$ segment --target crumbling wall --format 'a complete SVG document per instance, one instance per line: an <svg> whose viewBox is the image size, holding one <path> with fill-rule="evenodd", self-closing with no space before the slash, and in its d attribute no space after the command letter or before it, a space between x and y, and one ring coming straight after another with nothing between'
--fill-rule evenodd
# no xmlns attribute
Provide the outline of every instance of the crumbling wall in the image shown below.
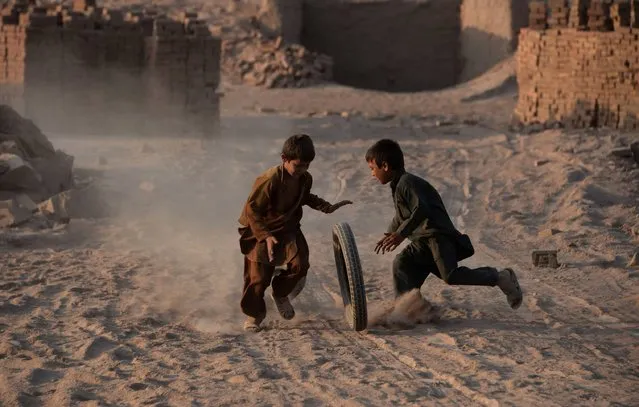
<svg viewBox="0 0 639 407"><path fill-rule="evenodd" d="M517 47L517 41L520 29L528 24L528 0L463 0L461 7L461 40L462 70L460 78L461 82L466 81L478 76L513 54Z"/></svg>
<svg viewBox="0 0 639 407"><path fill-rule="evenodd" d="M412 91L444 88L456 84L461 70L460 57L460 0L441 0L419 1L414 0L384 1L306 0L303 7L302 44L310 49L333 57L333 77L337 82L357 87L393 91Z"/></svg>
<svg viewBox="0 0 639 407"><path fill-rule="evenodd" d="M122 134L138 133L171 134L193 131L210 134L217 131L219 118L219 96L216 91L220 81L220 39L212 36L205 24L194 15L165 16L146 11L128 12L95 7L76 0L72 9L55 4L45 7L22 5L3 9L1 42L12 43L16 51L5 56L7 69L0 92L21 83L26 114L46 132L97 134L111 133Z"/></svg>
<svg viewBox="0 0 639 407"><path fill-rule="evenodd" d="M514 117L524 124L543 123L560 123L568 127L595 127L602 126L624 129L639 129L639 123L639 5L639 1L621 2L609 6L608 2L594 0L586 2L573 0L568 7L563 1L550 0L547 5L543 2L532 2L530 10L530 27L521 30L517 55L517 79L519 87L519 95Z"/></svg>

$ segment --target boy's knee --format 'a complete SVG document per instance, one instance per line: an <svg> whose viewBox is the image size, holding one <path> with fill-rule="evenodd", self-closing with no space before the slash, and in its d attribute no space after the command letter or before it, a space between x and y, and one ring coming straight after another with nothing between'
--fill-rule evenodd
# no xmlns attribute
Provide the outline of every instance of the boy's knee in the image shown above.
<svg viewBox="0 0 639 407"><path fill-rule="evenodd" d="M393 272L395 274L401 274L406 272L406 269L411 267L412 263L409 258L402 253L400 253L394 258L392 266Z"/></svg>
<svg viewBox="0 0 639 407"><path fill-rule="evenodd" d="M308 256L299 256L294 258L290 265L290 269L292 273L299 275L305 276L310 268L310 264Z"/></svg>

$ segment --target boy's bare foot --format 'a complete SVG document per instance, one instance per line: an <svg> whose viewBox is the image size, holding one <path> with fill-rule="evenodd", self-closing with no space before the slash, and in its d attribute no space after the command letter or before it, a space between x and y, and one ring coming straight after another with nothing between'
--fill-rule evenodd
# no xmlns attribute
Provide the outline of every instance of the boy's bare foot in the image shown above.
<svg viewBox="0 0 639 407"><path fill-rule="evenodd" d="M249 317L245 320L244 325L244 329L245 331L256 332L260 330L261 330L260 324L261 322L262 321L252 317Z"/></svg>
<svg viewBox="0 0 639 407"><path fill-rule="evenodd" d="M288 298L289 297L279 298L272 295L272 298L281 317L287 320L293 319L295 315L294 309Z"/></svg>
<svg viewBox="0 0 639 407"><path fill-rule="evenodd" d="M512 309L516 309L520 307L522 303L523 298L523 294L514 271L510 268L506 268L498 272L499 274L498 287L506 294L508 302Z"/></svg>

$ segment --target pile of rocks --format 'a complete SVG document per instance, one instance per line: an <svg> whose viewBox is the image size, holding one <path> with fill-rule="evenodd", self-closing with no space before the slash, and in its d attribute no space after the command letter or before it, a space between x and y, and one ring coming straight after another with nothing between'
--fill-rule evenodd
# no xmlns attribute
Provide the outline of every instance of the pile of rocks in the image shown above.
<svg viewBox="0 0 639 407"><path fill-rule="evenodd" d="M55 150L50 142L32 121L23 118L11 108L5 105L0 105L0 227L17 226L28 221L38 213L46 217L64 221L69 220L65 208L66 197L64 193L73 187L74 183L72 170L74 158L59 150Z"/></svg>
<svg viewBox="0 0 639 407"><path fill-rule="evenodd" d="M270 88L299 88L327 82L332 79L333 61L331 57L310 51L298 44L283 44L281 37L274 41L264 40L254 43L244 48L234 61L235 66L234 70L240 74L243 82L252 85Z"/></svg>

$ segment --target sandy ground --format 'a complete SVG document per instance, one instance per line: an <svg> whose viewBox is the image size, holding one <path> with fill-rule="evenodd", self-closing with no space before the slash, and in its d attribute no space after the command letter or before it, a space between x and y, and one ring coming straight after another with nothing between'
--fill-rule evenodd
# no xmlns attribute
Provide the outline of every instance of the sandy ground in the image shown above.
<svg viewBox="0 0 639 407"><path fill-rule="evenodd" d="M512 75L512 61L506 62L481 79L449 91L408 95L387 95L332 86L307 90L272 91L227 87L224 108L224 136L203 149L198 139L143 140L133 137L72 139L50 134L53 145L75 155L78 179L98 185L114 212L114 216L82 219L51 229L21 228L0 232L0 404L4 406L210 406L238 405L349 406L394 405L638 406L639 366L639 269L626 265L639 246L639 168L628 160L609 158L609 149L639 138L610 131L549 131L524 135L506 131L516 94L493 92ZM349 330L342 316L330 235L334 222L348 221L355 233L364 270L370 311L380 310L391 297L391 255L377 256L372 249L393 215L389 189L373 182L363 158L366 148L380 137L391 137L403 144L408 169L430 180L441 192L458 227L472 236L478 253L464 264L515 267L526 296L518 311L511 310L499 288L447 286L431 275L421 292L442 310L441 321L401 330L374 327L360 334ZM332 201L351 199L356 203L329 216L306 209L303 229L310 244L312 267L306 288L294 302L298 315L293 321L280 321L270 302L265 331L244 334L238 303L241 290L241 259L237 243L236 222L252 181L261 170L277 163L281 144L289 134L304 131L314 136L318 156L312 166L316 193ZM560 269L533 268L531 250L558 248Z"/></svg>

